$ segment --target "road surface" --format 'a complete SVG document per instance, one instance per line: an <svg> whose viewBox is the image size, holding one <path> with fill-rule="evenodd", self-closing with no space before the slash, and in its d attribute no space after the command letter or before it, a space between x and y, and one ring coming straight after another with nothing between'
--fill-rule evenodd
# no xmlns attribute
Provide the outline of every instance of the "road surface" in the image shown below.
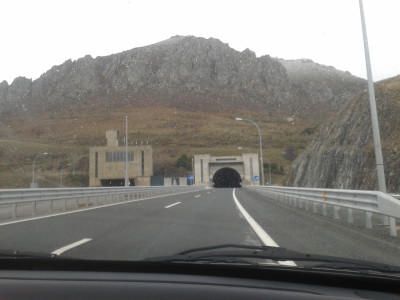
<svg viewBox="0 0 400 300"><path fill-rule="evenodd" d="M200 191L161 197L81 211L24 221L19 221L7 224L0 224L0 241L2 249L41 252L90 259L105 259L134 260L157 256L171 255L191 248L225 244L277 245L292 250L304 252L376 261L400 266L399 240L379 231L365 229L361 226L347 226L345 222L274 202L243 188L235 189L207 189Z"/></svg>

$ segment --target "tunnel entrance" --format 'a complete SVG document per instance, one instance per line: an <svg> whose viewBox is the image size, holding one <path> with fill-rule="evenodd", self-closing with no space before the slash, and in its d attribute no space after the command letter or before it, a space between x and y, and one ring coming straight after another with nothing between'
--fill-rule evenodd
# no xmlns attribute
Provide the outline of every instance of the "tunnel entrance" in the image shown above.
<svg viewBox="0 0 400 300"><path fill-rule="evenodd" d="M104 187L120 186L124 186L125 184L125 179L101 179L100 182L101 182L101 186ZM133 178L129 178L129 186L133 186L135 185L135 181Z"/></svg>
<svg viewBox="0 0 400 300"><path fill-rule="evenodd" d="M213 185L213 187L218 188L234 188L241 187L242 183L242 180L240 174L235 170L231 168L227 167L220 169L214 174L212 181Z"/></svg>

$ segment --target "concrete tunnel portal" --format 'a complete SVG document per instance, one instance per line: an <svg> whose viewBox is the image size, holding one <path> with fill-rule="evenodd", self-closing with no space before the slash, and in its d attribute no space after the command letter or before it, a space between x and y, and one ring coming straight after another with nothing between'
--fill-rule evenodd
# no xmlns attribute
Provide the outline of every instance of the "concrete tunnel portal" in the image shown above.
<svg viewBox="0 0 400 300"><path fill-rule="evenodd" d="M257 153L242 153L241 155L233 156L212 156L209 154L198 154L194 155L193 164L194 185L220 188L227 187L240 187L250 185L259 185L259 157Z"/></svg>
<svg viewBox="0 0 400 300"><path fill-rule="evenodd" d="M237 171L233 169L228 167L224 167L224 168L219 169L214 175L212 179L213 187L218 188L237 188L242 186L242 179L240 175Z"/></svg>

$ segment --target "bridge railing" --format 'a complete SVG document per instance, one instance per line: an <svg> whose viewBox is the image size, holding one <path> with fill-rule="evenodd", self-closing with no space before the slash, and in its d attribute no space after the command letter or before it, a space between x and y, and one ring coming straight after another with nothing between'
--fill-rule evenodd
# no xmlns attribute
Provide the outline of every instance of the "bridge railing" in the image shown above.
<svg viewBox="0 0 400 300"><path fill-rule="evenodd" d="M311 206L313 211L316 213L318 209L318 205L322 207L322 214L326 216L328 204L333 207L333 214L335 219L339 219L339 213L341 208L347 208L347 219L348 223L354 223L353 210L359 210L365 212L365 224L366 228L372 228L372 222L371 218L373 213L383 215L384 224L389 226L390 236L397 236L396 218L400 218L400 201L392 196L378 191L343 190L335 189L302 188L292 187L260 186L247 186L246 188L256 191L259 194L273 200L296 207L308 210Z"/></svg>
<svg viewBox="0 0 400 300"><path fill-rule="evenodd" d="M86 208L113 204L119 202L130 201L178 193L182 193L200 190L203 187L185 186L156 186L152 187L113 187L91 188L55 188L21 189L0 189L0 219L15 219L19 217L23 217L36 216L37 214L44 215Z"/></svg>

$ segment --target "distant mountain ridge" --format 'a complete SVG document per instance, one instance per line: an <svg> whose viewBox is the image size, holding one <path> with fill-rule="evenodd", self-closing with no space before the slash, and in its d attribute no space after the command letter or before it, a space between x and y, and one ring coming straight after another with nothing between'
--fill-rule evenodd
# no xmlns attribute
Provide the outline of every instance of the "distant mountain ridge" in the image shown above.
<svg viewBox="0 0 400 300"><path fill-rule="evenodd" d="M277 59L285 67L290 80L297 90L304 92L303 96L311 100L314 104L318 104L320 102L327 104L335 111L340 110L340 108L361 91L366 88L366 81L352 75L348 72L338 70L331 66L327 66L316 63L309 59L289 60Z"/></svg>
<svg viewBox="0 0 400 300"><path fill-rule="evenodd" d="M13 114L36 113L83 107L94 109L98 107L113 107L126 104L137 106L161 105L174 106L190 110L231 110L237 107L258 111L263 110L270 113L303 114L314 116L318 113L322 116L334 112L365 88L365 81L344 72L332 70L311 62L301 63L272 58L268 55L257 58L254 52L248 49L240 52L233 49L227 44L213 38L208 39L189 36L175 36L165 41L107 56L93 58L89 55L74 61L69 60L58 66L55 66L34 81L23 77L16 78L10 85L4 81L0 85L0 113Z"/></svg>

